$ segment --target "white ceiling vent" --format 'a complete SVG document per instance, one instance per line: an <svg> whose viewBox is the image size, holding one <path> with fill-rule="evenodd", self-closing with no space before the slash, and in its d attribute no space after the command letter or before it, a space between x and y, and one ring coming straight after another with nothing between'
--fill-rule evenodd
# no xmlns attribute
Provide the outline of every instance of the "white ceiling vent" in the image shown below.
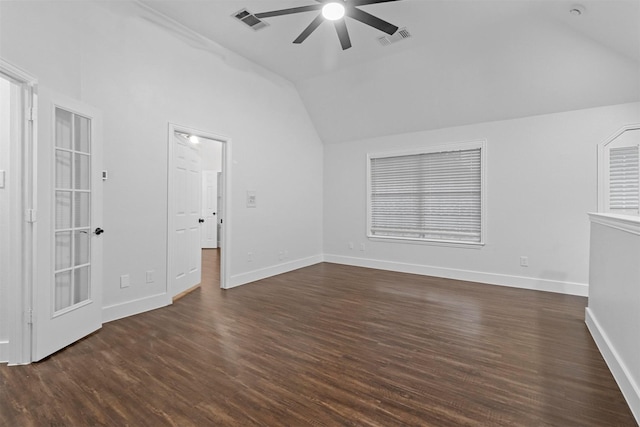
<svg viewBox="0 0 640 427"><path fill-rule="evenodd" d="M382 46L386 46L401 41L412 36L406 28L400 28L392 35L379 37L378 40Z"/></svg>
<svg viewBox="0 0 640 427"><path fill-rule="evenodd" d="M246 24L249 27L256 31L266 27L268 24L256 17L256 16L245 9L242 9L231 16Z"/></svg>

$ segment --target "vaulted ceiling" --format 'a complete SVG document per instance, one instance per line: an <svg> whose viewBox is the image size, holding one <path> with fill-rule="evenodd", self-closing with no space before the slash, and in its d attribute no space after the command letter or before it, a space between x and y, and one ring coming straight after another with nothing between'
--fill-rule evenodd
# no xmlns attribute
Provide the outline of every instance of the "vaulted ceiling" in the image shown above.
<svg viewBox="0 0 640 427"><path fill-rule="evenodd" d="M143 4L213 41L290 80L296 85L320 136L326 144L394 134L607 105L640 100L640 0L580 0L582 15L570 14L577 2L561 0L406 0L360 6L364 10L408 31L411 37L387 46L380 45L378 38L386 34L350 18L346 20L353 48L342 50L333 25L326 21L301 44L291 43L317 15L316 11L266 18L268 27L255 31L231 16L244 7L252 13L316 4L313 0L140 0Z"/></svg>

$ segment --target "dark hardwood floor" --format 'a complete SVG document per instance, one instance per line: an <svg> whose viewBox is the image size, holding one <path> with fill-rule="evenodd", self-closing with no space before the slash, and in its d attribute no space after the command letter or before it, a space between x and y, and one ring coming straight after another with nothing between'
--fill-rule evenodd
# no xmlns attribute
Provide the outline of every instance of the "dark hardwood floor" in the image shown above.
<svg viewBox="0 0 640 427"><path fill-rule="evenodd" d="M203 286L168 307L106 324L103 329L41 362L21 367L0 366L0 426L254 426L636 426L633 416L583 323L586 298L492 286L322 263L228 291L217 288L217 250L205 252Z"/></svg>

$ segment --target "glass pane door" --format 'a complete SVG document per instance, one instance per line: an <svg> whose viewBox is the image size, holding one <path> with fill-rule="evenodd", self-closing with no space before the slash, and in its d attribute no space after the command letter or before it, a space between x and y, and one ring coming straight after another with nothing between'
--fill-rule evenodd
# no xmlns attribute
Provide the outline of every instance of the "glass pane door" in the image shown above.
<svg viewBox="0 0 640 427"><path fill-rule="evenodd" d="M89 300L91 287L90 280L91 222L91 120L60 108L55 109L55 189L54 232L55 250L53 302L53 314L59 314L74 306Z"/></svg>

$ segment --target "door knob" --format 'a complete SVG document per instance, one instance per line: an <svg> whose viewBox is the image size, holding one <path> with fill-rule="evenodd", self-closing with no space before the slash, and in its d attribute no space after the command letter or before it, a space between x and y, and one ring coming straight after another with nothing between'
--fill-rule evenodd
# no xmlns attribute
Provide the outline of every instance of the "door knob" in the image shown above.
<svg viewBox="0 0 640 427"><path fill-rule="evenodd" d="M197 221L200 223L204 223L205 220L202 218L201 218Z"/></svg>
<svg viewBox="0 0 640 427"><path fill-rule="evenodd" d="M98 228L95 229L94 233L97 235L99 235L103 233L104 231L104 230L98 227Z"/></svg>

